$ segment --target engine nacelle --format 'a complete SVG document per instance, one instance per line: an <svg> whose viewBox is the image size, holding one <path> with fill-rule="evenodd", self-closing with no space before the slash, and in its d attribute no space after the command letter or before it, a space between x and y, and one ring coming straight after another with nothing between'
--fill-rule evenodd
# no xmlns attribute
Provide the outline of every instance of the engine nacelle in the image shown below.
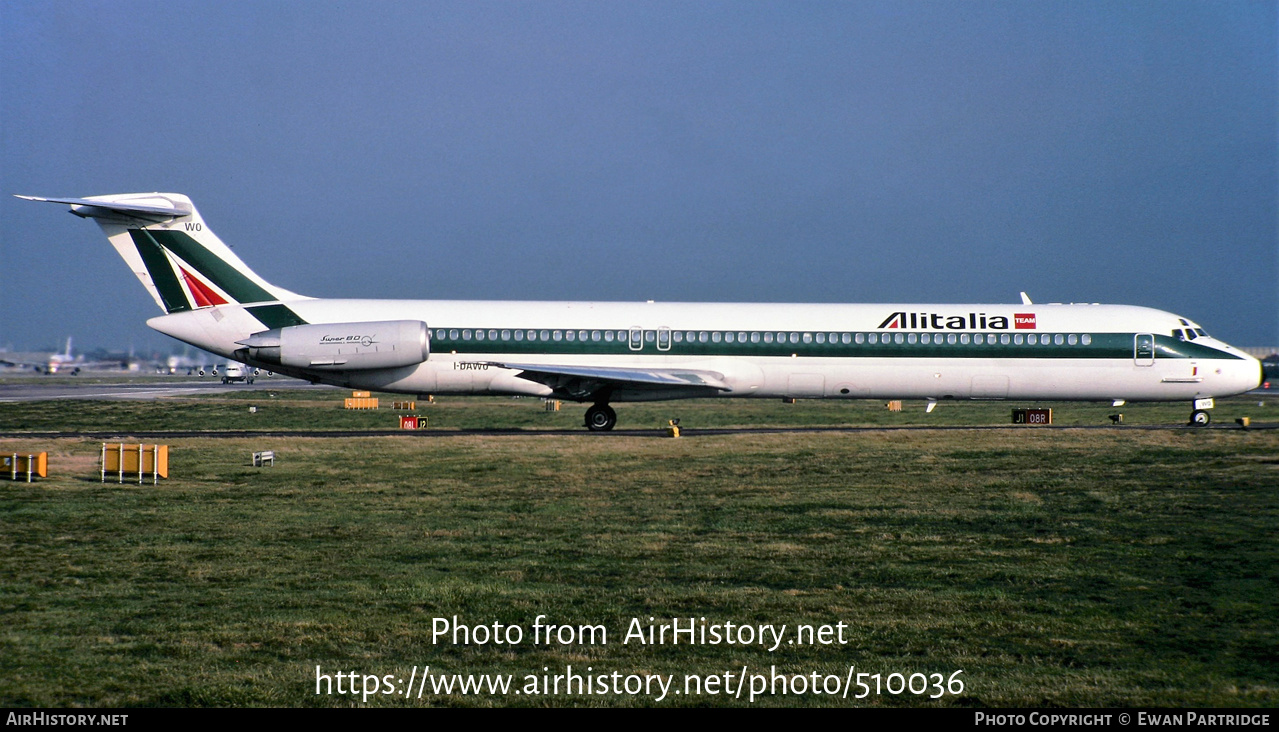
<svg viewBox="0 0 1279 732"><path fill-rule="evenodd" d="M259 332L238 343L247 347L249 358L258 361L305 369L332 371L381 369L415 365L427 360L430 352L429 329L423 321L405 320L303 325L286 327Z"/></svg>

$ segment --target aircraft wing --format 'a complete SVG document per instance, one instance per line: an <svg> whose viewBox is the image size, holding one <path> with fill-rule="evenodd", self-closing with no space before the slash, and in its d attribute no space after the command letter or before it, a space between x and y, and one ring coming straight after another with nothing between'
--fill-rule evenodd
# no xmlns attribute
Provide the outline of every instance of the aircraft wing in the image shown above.
<svg viewBox="0 0 1279 732"><path fill-rule="evenodd" d="M521 371L518 377L548 386L557 393L574 399L587 399L616 390L665 391L705 390L708 395L716 391L733 391L721 374L705 370L670 368L614 367L486 362L491 366Z"/></svg>

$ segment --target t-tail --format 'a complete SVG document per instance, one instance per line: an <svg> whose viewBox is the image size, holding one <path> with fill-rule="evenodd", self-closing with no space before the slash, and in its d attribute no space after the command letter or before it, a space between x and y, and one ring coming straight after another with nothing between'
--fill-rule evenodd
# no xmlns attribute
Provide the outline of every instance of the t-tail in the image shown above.
<svg viewBox="0 0 1279 732"><path fill-rule="evenodd" d="M159 306L169 314L230 304L244 305L306 298L269 283L256 274L208 228L188 197L171 193L112 194L85 198L48 198L17 196L24 199L70 205L72 214L96 221L124 260Z"/></svg>

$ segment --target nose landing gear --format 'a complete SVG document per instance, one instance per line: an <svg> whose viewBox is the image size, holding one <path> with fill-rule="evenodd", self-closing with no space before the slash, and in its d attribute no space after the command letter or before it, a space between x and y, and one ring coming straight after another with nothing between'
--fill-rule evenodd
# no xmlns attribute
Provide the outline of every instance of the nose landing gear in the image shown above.
<svg viewBox="0 0 1279 732"><path fill-rule="evenodd" d="M616 413L608 404L602 403L597 403L588 409L585 415L585 426L591 431L608 431L613 429L616 424L617 418Z"/></svg>
<svg viewBox="0 0 1279 732"><path fill-rule="evenodd" d="M1193 403L1193 410L1189 422L1189 426L1202 427L1206 426L1210 423L1211 418L1207 410L1211 409L1215 406L1212 397L1195 399Z"/></svg>

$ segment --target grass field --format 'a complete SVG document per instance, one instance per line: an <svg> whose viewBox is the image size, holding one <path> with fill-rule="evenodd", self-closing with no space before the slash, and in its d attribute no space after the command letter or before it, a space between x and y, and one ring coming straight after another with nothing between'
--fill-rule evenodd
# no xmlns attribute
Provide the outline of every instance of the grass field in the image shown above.
<svg viewBox="0 0 1279 732"><path fill-rule="evenodd" d="M889 424L1004 424L1010 405L948 404L925 416L917 402L891 414L880 404L695 402L619 406L620 427L657 427L673 416L692 429L687 439L616 435L540 435L537 428L576 428L581 408L546 414L534 400L444 400L422 411L444 435L429 439L400 435L346 439L287 437L170 440L172 477L157 487L97 483L98 442L73 439L1 439L0 452L48 449L53 476L35 485L0 483L0 705L273 705L746 705L722 695L524 694L316 696L316 669L408 679L414 665L436 674L511 674L520 690L528 673L673 674L682 690L684 674L813 674L842 678L849 672L962 675L963 693L941 696L883 693L859 700L813 694L763 695L754 705L1275 706L1279 691L1279 430L958 430L696 434L697 427ZM0 431L60 429L353 428L393 426L390 413L348 413L334 407L341 394L227 392L226 397L146 403L58 402L0 405ZM631 619L666 621L673 617L750 624L846 624L845 642L826 645L646 645L622 642ZM1128 423L1185 422L1185 406L1054 405L1057 422L1098 425L1120 410ZM433 618L454 616L471 625L515 624L526 634L517 646L432 643ZM533 644L530 633L538 614L557 624L605 625L608 644ZM1272 409L1242 398L1220 404L1217 422ZM250 468L249 452L275 449L275 468ZM527 433L485 434L492 427L520 427Z"/></svg>

